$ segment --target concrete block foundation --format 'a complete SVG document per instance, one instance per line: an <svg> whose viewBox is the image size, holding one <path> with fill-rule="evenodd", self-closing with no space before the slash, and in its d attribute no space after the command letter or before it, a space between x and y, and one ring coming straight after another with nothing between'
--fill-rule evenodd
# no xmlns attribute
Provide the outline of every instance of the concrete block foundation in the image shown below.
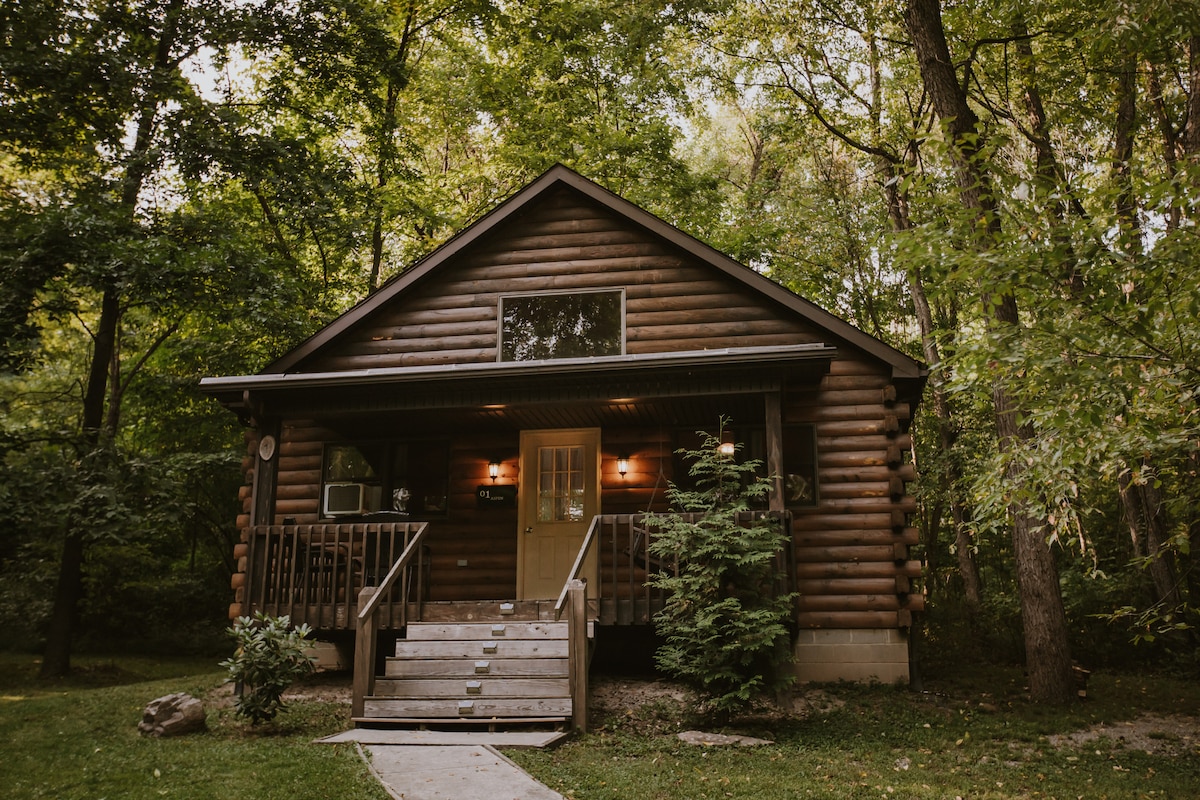
<svg viewBox="0 0 1200 800"><path fill-rule="evenodd" d="M816 629L800 631L793 650L793 669L799 682L827 682L846 681L862 683L907 684L909 680L909 643L906 635L898 629Z"/></svg>

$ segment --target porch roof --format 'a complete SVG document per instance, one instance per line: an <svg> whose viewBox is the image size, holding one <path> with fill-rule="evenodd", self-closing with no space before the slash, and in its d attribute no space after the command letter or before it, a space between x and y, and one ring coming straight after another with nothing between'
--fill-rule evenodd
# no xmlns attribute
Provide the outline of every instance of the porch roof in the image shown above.
<svg viewBox="0 0 1200 800"><path fill-rule="evenodd" d="M814 383L824 375L838 350L821 342L792 345L516 362L494 362L305 373L274 373L206 378L201 381L201 389L235 411L278 414L318 411L352 413L501 406L515 403L580 402L754 394L781 389L785 383Z"/></svg>

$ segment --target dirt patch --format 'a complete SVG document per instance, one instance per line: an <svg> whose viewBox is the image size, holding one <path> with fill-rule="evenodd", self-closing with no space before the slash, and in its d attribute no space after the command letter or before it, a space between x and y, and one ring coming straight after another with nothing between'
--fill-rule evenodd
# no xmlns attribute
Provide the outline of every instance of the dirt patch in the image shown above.
<svg viewBox="0 0 1200 800"><path fill-rule="evenodd" d="M286 704L298 701L305 702L312 701L350 704L352 697L352 678L349 672L319 672L294 682L285 692L282 698ZM216 709L232 708L234 704L234 684L226 682L208 692L204 698L207 706Z"/></svg>
<svg viewBox="0 0 1200 800"><path fill-rule="evenodd" d="M1056 747L1081 747L1095 744L1126 749L1143 751L1152 755L1179 755L1187 753L1200 754L1200 719L1179 715L1160 715L1146 714L1131 720L1113 723L1100 723L1081 731L1049 737L1049 741Z"/></svg>
<svg viewBox="0 0 1200 800"><path fill-rule="evenodd" d="M284 693L283 698L285 703L297 700L350 704L352 700L352 674L348 671L330 671L315 673L296 682Z"/></svg>
<svg viewBox="0 0 1200 800"><path fill-rule="evenodd" d="M698 693L676 682L654 677L623 677L594 674L591 679L589 713L593 728L623 729L642 734L676 733L697 723ZM763 705L730 722L736 726L763 730L783 720L825 715L842 707L845 702L818 688L795 692L788 706Z"/></svg>

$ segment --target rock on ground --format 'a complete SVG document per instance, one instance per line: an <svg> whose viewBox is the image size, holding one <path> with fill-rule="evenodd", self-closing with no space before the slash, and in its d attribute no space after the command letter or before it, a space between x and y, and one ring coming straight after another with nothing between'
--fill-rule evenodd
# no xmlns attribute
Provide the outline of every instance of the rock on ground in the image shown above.
<svg viewBox="0 0 1200 800"><path fill-rule="evenodd" d="M775 744L771 741L743 735L729 735L698 731L685 731L677 734L678 738L687 744L707 746L757 746Z"/></svg>
<svg viewBox="0 0 1200 800"><path fill-rule="evenodd" d="M143 735L159 737L179 736L206 729L206 713L202 701L186 693L176 693L152 700L144 710L142 720L137 727Z"/></svg>

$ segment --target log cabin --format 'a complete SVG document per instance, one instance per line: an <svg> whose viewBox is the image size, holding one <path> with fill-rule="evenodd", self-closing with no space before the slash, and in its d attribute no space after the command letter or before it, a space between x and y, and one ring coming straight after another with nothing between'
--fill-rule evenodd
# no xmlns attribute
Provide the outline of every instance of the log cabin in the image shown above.
<svg viewBox="0 0 1200 800"><path fill-rule="evenodd" d="M799 680L908 681L911 614L922 609L921 564L908 555L916 541L909 426L928 374L922 364L567 168L557 165L256 375L207 378L201 388L243 419L247 445L231 617L261 611L307 623L323 638L354 643L354 717L358 724L523 721L586 725L586 655L597 640L620 648L623 632L647 629L664 598L646 585L651 570L671 568L647 556L646 512L667 512L666 488L689 480L678 450L697 446L697 431L716 431L723 417L742 457L759 459L774 485L763 513L785 528L789 545L779 555L781 591L795 592L793 656Z"/></svg>

